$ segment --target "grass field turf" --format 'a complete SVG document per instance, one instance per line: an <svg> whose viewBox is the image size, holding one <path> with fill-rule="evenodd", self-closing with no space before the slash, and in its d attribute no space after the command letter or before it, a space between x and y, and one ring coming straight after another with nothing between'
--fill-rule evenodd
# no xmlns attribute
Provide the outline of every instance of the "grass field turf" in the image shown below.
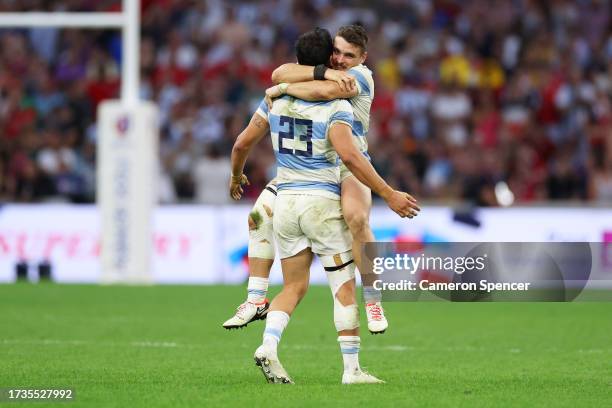
<svg viewBox="0 0 612 408"><path fill-rule="evenodd" d="M203 286L104 287L17 284L0 286L0 387L74 387L77 399L72 403L59 403L54 406L148 407L153 406L246 406L285 407L304 406L330 407L349 406L524 407L539 406L562 407L612 407L612 303L386 303L390 327L385 335L362 335L361 365L387 381L386 385L340 386L341 359L332 321L332 298L327 287L312 287L286 329L279 351L281 360L296 382L296 386L268 385L251 358L261 339L264 323L259 321L242 330L227 332L220 327L246 293L243 287ZM0 405L44 407L53 403L4 403Z"/></svg>

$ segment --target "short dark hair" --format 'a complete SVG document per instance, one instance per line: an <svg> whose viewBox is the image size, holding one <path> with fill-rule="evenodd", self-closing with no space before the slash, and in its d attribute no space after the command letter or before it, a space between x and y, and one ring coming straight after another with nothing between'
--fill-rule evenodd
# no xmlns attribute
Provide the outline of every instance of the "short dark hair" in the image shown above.
<svg viewBox="0 0 612 408"><path fill-rule="evenodd" d="M305 65L314 66L322 64L327 65L333 52L333 41L331 35L328 30L317 27L313 30L307 32L301 35L297 40L295 44L295 49L298 62L301 65Z"/></svg>
<svg viewBox="0 0 612 408"><path fill-rule="evenodd" d="M336 35L341 37L348 42L359 47L361 49L362 53L367 51L368 36L365 30L361 25L354 24L340 27Z"/></svg>

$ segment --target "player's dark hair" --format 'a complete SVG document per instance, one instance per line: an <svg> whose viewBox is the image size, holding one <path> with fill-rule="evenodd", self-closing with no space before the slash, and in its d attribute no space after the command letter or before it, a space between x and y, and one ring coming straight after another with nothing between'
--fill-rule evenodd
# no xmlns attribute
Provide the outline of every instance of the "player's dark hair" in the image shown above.
<svg viewBox="0 0 612 408"><path fill-rule="evenodd" d="M340 27L336 35L341 37L348 42L360 48L363 53L367 51L368 36L363 26L354 24Z"/></svg>
<svg viewBox="0 0 612 408"><path fill-rule="evenodd" d="M328 30L317 27L313 30L307 32L301 35L297 40L295 44L295 48L298 64L303 65L316 66L321 64L328 65L333 49L333 41L331 35Z"/></svg>

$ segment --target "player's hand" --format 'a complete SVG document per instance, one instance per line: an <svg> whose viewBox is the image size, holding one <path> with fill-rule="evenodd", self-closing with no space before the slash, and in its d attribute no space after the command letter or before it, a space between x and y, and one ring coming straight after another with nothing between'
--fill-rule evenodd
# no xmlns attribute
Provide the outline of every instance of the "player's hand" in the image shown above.
<svg viewBox="0 0 612 408"><path fill-rule="evenodd" d="M245 185L250 185L248 178L244 173L239 176L231 176L229 190L230 188L230 196L235 200L239 200L244 192L242 186Z"/></svg>
<svg viewBox="0 0 612 408"><path fill-rule="evenodd" d="M282 95L282 92L279 86L280 85L275 85L266 89L265 94L264 100L268 107L268 109L272 109L272 107L273 99L277 98Z"/></svg>
<svg viewBox="0 0 612 408"><path fill-rule="evenodd" d="M333 81L337 83L343 91L347 92L351 92L355 89L356 85L355 78L347 73L346 72L332 69L327 69L325 72L325 79Z"/></svg>
<svg viewBox="0 0 612 408"><path fill-rule="evenodd" d="M410 194L403 192L395 190L391 190L390 194L385 194L383 197L389 207L401 217L403 218L405 217L412 218L416 216L420 210L416 200Z"/></svg>

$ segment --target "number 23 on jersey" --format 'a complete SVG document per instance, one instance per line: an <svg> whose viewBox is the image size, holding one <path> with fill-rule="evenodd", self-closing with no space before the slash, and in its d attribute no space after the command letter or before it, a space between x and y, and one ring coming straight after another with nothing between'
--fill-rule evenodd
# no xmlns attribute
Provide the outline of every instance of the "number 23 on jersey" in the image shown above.
<svg viewBox="0 0 612 408"><path fill-rule="evenodd" d="M313 148L312 147L312 140L313 124L312 120L297 118L286 116L280 116L279 123L280 127L286 129L278 132L278 152L281 154L288 154L307 157L312 157Z"/></svg>

